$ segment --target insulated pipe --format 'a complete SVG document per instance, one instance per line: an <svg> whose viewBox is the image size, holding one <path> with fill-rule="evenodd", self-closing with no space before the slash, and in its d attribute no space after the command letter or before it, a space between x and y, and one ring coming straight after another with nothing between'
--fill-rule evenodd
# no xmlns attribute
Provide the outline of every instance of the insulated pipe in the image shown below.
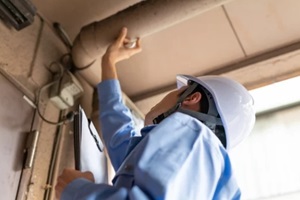
<svg viewBox="0 0 300 200"><path fill-rule="evenodd" d="M178 23L193 17L199 14L228 2L230 0L146 0L132 6L116 14L101 21L92 23L82 28L80 33L76 38L72 50L72 55L74 63L77 68L82 68L89 67L78 72L93 86L96 86L101 80L101 68L94 62L103 55L107 47L117 36L122 27L127 27L129 31L128 33L129 37L134 38L139 37L141 38L159 31Z"/></svg>

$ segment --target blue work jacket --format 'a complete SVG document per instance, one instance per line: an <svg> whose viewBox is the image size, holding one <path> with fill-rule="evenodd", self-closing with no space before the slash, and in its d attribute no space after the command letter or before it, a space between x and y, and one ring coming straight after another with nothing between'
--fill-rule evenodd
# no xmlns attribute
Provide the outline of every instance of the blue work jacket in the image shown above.
<svg viewBox="0 0 300 200"><path fill-rule="evenodd" d="M113 181L113 185L101 184L96 184L84 179L77 179L70 183L62 193L62 200L80 200L84 199L91 200L207 200L213 199L220 200L225 200L240 199L240 191L233 174L229 156L217 137L202 123L198 120L188 115L177 112L165 119L158 126L149 126L142 129L141 134L136 133L130 111L123 103L120 86L118 80L106 80L98 85L98 91L100 106L100 121L104 140L113 166L116 172L116 175Z"/></svg>

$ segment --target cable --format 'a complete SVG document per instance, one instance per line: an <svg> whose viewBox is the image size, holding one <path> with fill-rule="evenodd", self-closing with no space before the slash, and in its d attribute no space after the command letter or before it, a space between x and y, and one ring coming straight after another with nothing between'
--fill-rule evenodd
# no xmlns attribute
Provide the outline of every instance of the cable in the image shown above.
<svg viewBox="0 0 300 200"><path fill-rule="evenodd" d="M56 32L65 45L71 50L73 45L70 38L66 32L58 22L54 22L53 25L54 28Z"/></svg>
<svg viewBox="0 0 300 200"><path fill-rule="evenodd" d="M72 50L73 46L73 44L69 36L60 23L56 22L54 22L53 25L53 27L55 31L59 37L69 50L70 51ZM93 65L96 61L96 59L89 64L85 66L80 68L76 66L73 62L72 55L71 53L66 53L68 54L63 55L61 59L61 63L66 64L67 64L68 70L70 70L72 72L84 70L88 68ZM136 39L127 44L128 46L128 48L133 48L136 44ZM70 61L66 61L69 63L65 63L65 60L68 56L69 60Z"/></svg>
<svg viewBox="0 0 300 200"><path fill-rule="evenodd" d="M39 116L42 120L50 124L59 126L64 124L65 122L69 121L73 121L74 115L77 114L73 111L70 112L65 115L61 120L57 122L53 122L45 118L40 111L40 105L39 107L40 102L41 94L47 89L61 80L63 76L64 72L64 70L62 66L57 62L52 62L49 67L50 68L55 64L60 67L59 68L60 72L58 78L47 84L43 86L38 90L37 95L36 109Z"/></svg>
<svg viewBox="0 0 300 200"><path fill-rule="evenodd" d="M60 62L61 63L71 72L81 71L86 69L92 66L96 61L96 60L93 61L89 64L83 67L79 68L75 65L72 58L72 54L70 53L66 53L68 54L65 54L61 57Z"/></svg>

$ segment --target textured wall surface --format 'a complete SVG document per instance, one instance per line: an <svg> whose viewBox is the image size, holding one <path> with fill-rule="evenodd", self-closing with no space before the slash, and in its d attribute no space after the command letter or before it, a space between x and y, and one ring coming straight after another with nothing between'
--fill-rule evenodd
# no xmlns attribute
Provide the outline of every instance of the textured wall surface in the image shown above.
<svg viewBox="0 0 300 200"><path fill-rule="evenodd" d="M18 32L12 28L7 27L1 20L0 23L0 68L2 73L13 80L14 84L26 94L32 101L38 88L51 81L52 77L51 73L47 68L51 62L57 60L66 52L66 48L64 46L48 25L37 16L34 23L30 26ZM40 131L40 136L38 142L37 151L32 171L28 170L24 171L24 179L29 177L30 183L27 187L28 181L22 182L21 191L29 190L28 194L23 193L19 195L20 199L38 200L43 199L46 186L50 160L54 141L56 133L56 126L50 125L39 120L37 120L33 128ZM41 104L41 109L47 119L54 121L58 121L59 110L52 105L47 99L47 95L43 94L43 101Z"/></svg>

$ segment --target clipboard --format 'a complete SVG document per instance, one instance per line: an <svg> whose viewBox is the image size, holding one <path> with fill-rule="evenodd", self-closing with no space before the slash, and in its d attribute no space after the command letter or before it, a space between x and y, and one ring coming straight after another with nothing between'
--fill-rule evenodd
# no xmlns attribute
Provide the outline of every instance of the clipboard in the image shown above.
<svg viewBox="0 0 300 200"><path fill-rule="evenodd" d="M95 127L91 121L87 117L83 109L79 105L78 113L74 119L74 145L75 165L75 169L83 172L87 171L91 171L93 174L95 179L95 183L108 183L107 160L104 151L104 146Z"/></svg>

